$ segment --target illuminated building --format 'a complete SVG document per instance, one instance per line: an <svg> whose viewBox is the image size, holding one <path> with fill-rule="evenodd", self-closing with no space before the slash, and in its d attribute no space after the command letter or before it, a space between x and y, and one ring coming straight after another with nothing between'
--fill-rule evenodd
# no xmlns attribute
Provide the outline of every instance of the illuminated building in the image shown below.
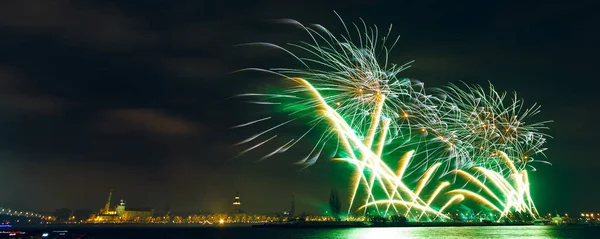
<svg viewBox="0 0 600 239"><path fill-rule="evenodd" d="M241 213L240 208L241 204L239 194L239 192L237 192L233 202L233 212L236 213Z"/></svg>
<svg viewBox="0 0 600 239"><path fill-rule="evenodd" d="M111 205L112 189L111 191L106 204L104 208L100 210L98 214L94 214L88 221L93 222L128 222L132 221L135 222L139 222L143 221L147 218L152 218L154 210L150 208L144 208L132 209L134 208L127 209L126 204L124 200L120 200L120 203L113 209L111 209Z"/></svg>

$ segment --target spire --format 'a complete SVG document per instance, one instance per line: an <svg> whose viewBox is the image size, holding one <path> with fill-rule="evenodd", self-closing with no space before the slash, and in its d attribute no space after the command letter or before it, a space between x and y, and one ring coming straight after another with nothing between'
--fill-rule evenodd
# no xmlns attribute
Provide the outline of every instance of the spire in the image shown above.
<svg viewBox="0 0 600 239"><path fill-rule="evenodd" d="M112 188L109 193L108 199L104 209L104 213L108 213L110 209L111 200L112 194Z"/></svg>
<svg viewBox="0 0 600 239"><path fill-rule="evenodd" d="M240 207L241 203L240 201L239 192L237 192L233 202L233 211L236 213L240 213Z"/></svg>

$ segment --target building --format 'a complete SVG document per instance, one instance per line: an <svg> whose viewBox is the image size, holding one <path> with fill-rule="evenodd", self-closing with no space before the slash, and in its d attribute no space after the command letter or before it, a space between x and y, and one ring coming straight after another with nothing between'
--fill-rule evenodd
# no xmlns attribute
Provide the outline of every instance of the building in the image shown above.
<svg viewBox="0 0 600 239"><path fill-rule="evenodd" d="M126 208L126 204L124 200L121 200L115 211L120 216L120 220L125 221L142 221L153 216L153 209L151 208Z"/></svg>
<svg viewBox="0 0 600 239"><path fill-rule="evenodd" d="M107 202L103 208L96 214L92 215L88 221L93 222L139 222L144 221L148 218L152 218L154 211L150 208L127 208L126 205L125 200L120 200L120 202L115 208L111 208L111 203L112 191L110 191L109 196Z"/></svg>
<svg viewBox="0 0 600 239"><path fill-rule="evenodd" d="M238 191L234 199L233 204L233 212L236 213L241 213L240 207L241 205L239 194L239 193Z"/></svg>

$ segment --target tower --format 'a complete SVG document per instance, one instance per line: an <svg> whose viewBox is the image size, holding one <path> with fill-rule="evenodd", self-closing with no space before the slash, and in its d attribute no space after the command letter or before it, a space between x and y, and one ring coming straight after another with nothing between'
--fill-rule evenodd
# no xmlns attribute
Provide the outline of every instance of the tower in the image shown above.
<svg viewBox="0 0 600 239"><path fill-rule="evenodd" d="M295 215L295 194L293 191L292 196L291 205L289 215L290 217L294 217Z"/></svg>
<svg viewBox="0 0 600 239"><path fill-rule="evenodd" d="M106 214L110 211L110 207L112 194L112 188L109 193L108 199L103 211L104 214Z"/></svg>
<svg viewBox="0 0 600 239"><path fill-rule="evenodd" d="M239 192L237 192L233 202L233 211L236 213L240 213L240 207L241 203L240 201Z"/></svg>
<svg viewBox="0 0 600 239"><path fill-rule="evenodd" d="M120 203L117 205L115 210L117 215L121 216L122 215L125 213L126 205L126 204L124 200L120 200Z"/></svg>

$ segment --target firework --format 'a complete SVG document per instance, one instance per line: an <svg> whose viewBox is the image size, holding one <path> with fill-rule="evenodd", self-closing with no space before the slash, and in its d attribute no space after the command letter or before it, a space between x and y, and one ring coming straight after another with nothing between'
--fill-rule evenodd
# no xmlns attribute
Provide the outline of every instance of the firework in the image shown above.
<svg viewBox="0 0 600 239"><path fill-rule="evenodd" d="M465 85L466 90L454 85L427 93L424 84L397 76L411 64L396 65L388 62L389 53L398 41L398 37L390 38L391 25L382 38L377 27L353 24L349 27L342 21L346 34L335 35L321 25L307 27L294 20L282 21L298 26L310 36L311 43L290 44L291 48L300 50L302 54L296 54L286 48L268 43L256 43L244 45L260 45L282 49L300 62L303 68L244 69L273 73L295 84L281 92L272 94L250 93L238 96L257 99L250 102L275 106L292 118L268 128L236 144L247 146L239 155L270 144L275 149L261 157L261 160L290 149L312 131L317 131L319 136L309 154L298 162L307 166L315 163L330 141L335 145L332 155L337 160L349 162L356 168L352 183L349 213L355 204L365 210L372 205L379 213L387 214L390 210L420 220L425 214L429 219L448 218L441 213L448 207L468 197L473 198L504 215L510 210L525 211L534 214L535 208L529 194L526 167L536 154L543 154L546 134L542 133L547 122L529 123L529 118L539 112L539 105L525 110L522 100L515 96L508 101L505 93L497 93L491 84L488 92L482 87ZM423 193L429 183L451 171L472 180L486 193L498 202L498 206L477 193L463 189L455 189L445 193L453 195L440 207L431 206L442 191L451 186L450 182L441 182L428 196ZM295 139L278 142L272 134L297 119L309 123L308 130ZM505 196L504 202L477 178L482 175L494 184ZM397 150L405 152L394 171L382 158L392 157ZM264 117L234 127L249 127L270 122L272 117ZM405 181L416 172L421 172L414 189L409 189ZM367 189L367 196L358 202L357 193L360 187ZM514 177L516 184L511 186L506 177ZM463 170L475 167L475 173L471 174ZM377 189L384 197L374 195ZM518 159L514 163L509 158Z"/></svg>
<svg viewBox="0 0 600 239"><path fill-rule="evenodd" d="M479 86L471 86L464 84L465 89L452 84L445 88L438 90L439 96L435 97L429 97L418 106L423 109L417 125L428 139L423 140L427 147L421 151L429 156L425 159L433 158L437 162L447 162L447 169L454 165L454 169L469 168L476 166L493 169L509 176L510 172L504 165L506 161L496 152L501 151L506 153L511 159L515 159L517 168L522 169L527 165L534 169L529 163L534 161L534 155L541 155L547 149L543 147L548 135L542 132L549 121L537 122L530 119L540 112L540 105L535 105L530 108L524 108L523 100L518 98L516 94L510 100L506 93L498 93L491 84L487 90ZM538 160L538 162L548 163L546 161Z"/></svg>

